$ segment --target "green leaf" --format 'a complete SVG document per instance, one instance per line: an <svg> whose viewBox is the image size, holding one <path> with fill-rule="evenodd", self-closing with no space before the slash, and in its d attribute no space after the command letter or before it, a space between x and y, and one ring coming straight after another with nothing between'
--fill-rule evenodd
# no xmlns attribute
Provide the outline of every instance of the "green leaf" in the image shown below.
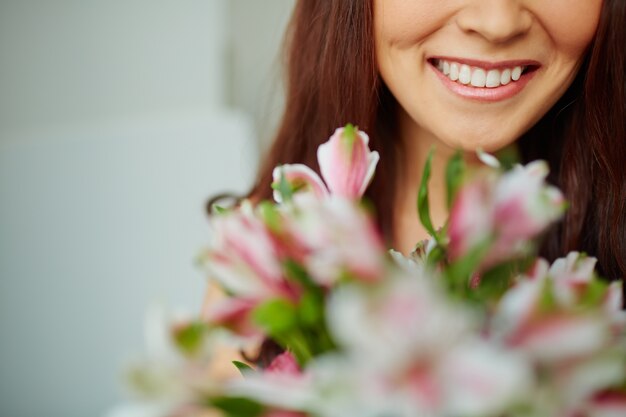
<svg viewBox="0 0 626 417"><path fill-rule="evenodd" d="M444 261L446 257L446 253L445 249L438 245L437 245L430 251L426 259L427 265L431 266L435 266L439 264L440 262Z"/></svg>
<svg viewBox="0 0 626 417"><path fill-rule="evenodd" d="M304 368L306 365L314 356L313 351L310 345L307 341L307 337L298 328L284 335L278 335L272 336L277 343L285 349L291 351L294 355L299 365Z"/></svg>
<svg viewBox="0 0 626 417"><path fill-rule="evenodd" d="M209 403L214 407L223 411L227 417L259 417L265 413L265 407L255 401L241 397L218 397L210 400Z"/></svg>
<svg viewBox="0 0 626 417"><path fill-rule="evenodd" d="M194 355L199 351L203 344L205 333L208 329L204 323L194 322L173 330L173 337L176 344L183 353L187 355Z"/></svg>
<svg viewBox="0 0 626 417"><path fill-rule="evenodd" d="M432 224L430 213L429 204L428 184L431 174L432 164L432 160L434 152L434 148L431 148L427 157L422 176L420 187L418 191L417 208L420 221L429 234L437 239L437 235Z"/></svg>
<svg viewBox="0 0 626 417"><path fill-rule="evenodd" d="M539 299L538 305L539 311L545 314L551 313L557 309L558 305L554 292L554 285L552 279L545 279L543 285Z"/></svg>
<svg viewBox="0 0 626 417"><path fill-rule="evenodd" d="M261 216L264 222L270 230L276 233L280 232L282 228L281 218L279 213L274 204L268 201L263 201L258 205Z"/></svg>
<svg viewBox="0 0 626 417"><path fill-rule="evenodd" d="M298 314L301 322L305 325L311 327L315 326L323 322L323 301L318 294L307 292L301 298L298 308Z"/></svg>
<svg viewBox="0 0 626 417"><path fill-rule="evenodd" d="M218 205L219 204L214 203L211 207L211 212L219 215L226 214L230 211L229 210L225 208Z"/></svg>
<svg viewBox="0 0 626 417"><path fill-rule="evenodd" d="M461 152L457 151L453 157L448 162L446 168L446 197L447 207L450 208L458 190L462 182L465 169L465 164Z"/></svg>
<svg viewBox="0 0 626 417"><path fill-rule="evenodd" d="M284 271L287 278L297 283L301 284L304 288L315 291L320 289L318 285L313 281L308 273L304 267L297 262L292 259L287 259L283 264Z"/></svg>
<svg viewBox="0 0 626 417"><path fill-rule="evenodd" d="M589 284L583 293L581 297L580 304L583 307L591 308L596 307L602 303L606 294L608 286L606 283L594 278Z"/></svg>
<svg viewBox="0 0 626 417"><path fill-rule="evenodd" d="M512 169L515 165L521 161L519 150L516 144L513 144L502 149L497 152L496 155L497 158L500 162L502 168L506 171Z"/></svg>
<svg viewBox="0 0 626 417"><path fill-rule="evenodd" d="M297 314L296 307L288 301L283 299L274 299L261 304L252 311L252 321L266 331L269 335L274 336L283 334L297 326Z"/></svg>
<svg viewBox="0 0 626 417"><path fill-rule="evenodd" d="M243 376L245 376L250 373L254 373L255 371L252 367L247 364L243 362L234 360L232 363L240 372Z"/></svg>
<svg viewBox="0 0 626 417"><path fill-rule="evenodd" d="M517 262L508 262L494 267L482 274L479 285L474 292L475 294L475 298L484 303L488 301L498 301L504 293L511 288L513 280L520 270L524 270L527 268L521 269Z"/></svg>
<svg viewBox="0 0 626 417"><path fill-rule="evenodd" d="M464 256L458 260L450 264L446 271L445 269L444 275L451 289L465 291L468 287L471 275L476 272L479 266L491 247L492 239L486 239L481 243L476 245Z"/></svg>
<svg viewBox="0 0 626 417"><path fill-rule="evenodd" d="M271 188L278 191L282 198L283 202L287 202L292 200L294 191L291 185L287 179L285 175L282 167L280 167L281 174L278 183L272 183Z"/></svg>

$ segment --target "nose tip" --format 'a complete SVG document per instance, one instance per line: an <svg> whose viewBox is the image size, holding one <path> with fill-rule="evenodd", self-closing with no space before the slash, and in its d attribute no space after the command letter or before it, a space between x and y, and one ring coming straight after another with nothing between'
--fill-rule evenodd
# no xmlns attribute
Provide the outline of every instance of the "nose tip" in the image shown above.
<svg viewBox="0 0 626 417"><path fill-rule="evenodd" d="M532 16L529 11L522 7L519 0L479 0L472 2L471 6L464 8L457 16L457 25L466 33L479 35L491 43L505 43L517 38L528 32L532 24Z"/></svg>

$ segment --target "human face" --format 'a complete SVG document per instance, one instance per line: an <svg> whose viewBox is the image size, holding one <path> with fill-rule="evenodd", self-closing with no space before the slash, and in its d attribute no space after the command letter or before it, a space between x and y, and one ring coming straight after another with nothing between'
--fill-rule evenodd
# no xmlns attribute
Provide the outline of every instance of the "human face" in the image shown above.
<svg viewBox="0 0 626 417"><path fill-rule="evenodd" d="M379 71L384 81L401 106L404 118L418 135L429 135L451 147L469 150L481 149L495 151L513 142L539 120L560 98L574 79L597 28L603 0L374 0L375 41Z"/></svg>

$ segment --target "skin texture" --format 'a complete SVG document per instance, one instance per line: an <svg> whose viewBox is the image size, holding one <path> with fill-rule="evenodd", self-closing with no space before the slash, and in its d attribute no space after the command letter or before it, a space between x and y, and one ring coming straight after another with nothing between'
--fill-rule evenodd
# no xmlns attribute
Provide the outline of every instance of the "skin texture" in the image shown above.
<svg viewBox="0 0 626 417"><path fill-rule="evenodd" d="M539 120L560 98L576 76L585 52L593 39L597 27L602 6L601 0L374 0L374 15L376 51L380 74L400 105L400 131L407 153L403 166L406 173L398 189L416 190L426 152L433 144L437 146L437 155L434 162L431 204L436 222L442 223L447 214L443 202L443 184L438 180L449 155L457 148L472 152L478 148L493 152L512 143ZM522 91L512 97L495 102L483 102L460 96L450 91L438 77L428 59L442 57L479 60L491 63L512 60L530 60L538 62L540 66ZM406 253L412 248L416 237L427 237L415 220L415 192L410 191L400 196L398 202L397 246Z"/></svg>
<svg viewBox="0 0 626 417"><path fill-rule="evenodd" d="M602 1L596 0L376 0L375 5L376 48L380 72L385 82L404 109L419 128L450 146L471 149L482 146L486 149L498 149L512 142L535 123L557 101L574 79L583 55L597 28ZM496 103L481 103L456 96L448 91L437 78L427 59L433 55L476 59L490 62L507 60L528 59L538 61L541 65L534 77L522 92L515 97Z"/></svg>

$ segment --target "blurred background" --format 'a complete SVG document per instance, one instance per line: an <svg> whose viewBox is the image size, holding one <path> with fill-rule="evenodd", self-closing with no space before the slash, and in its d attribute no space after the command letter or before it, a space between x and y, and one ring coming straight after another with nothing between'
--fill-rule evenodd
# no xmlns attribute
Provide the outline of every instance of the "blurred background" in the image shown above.
<svg viewBox="0 0 626 417"><path fill-rule="evenodd" d="M295 0L0 0L0 417L73 417L102 416L127 398L122 377L125 366L143 355L143 320L147 308L157 302L194 314L200 310L205 282L192 260L209 239L204 204L208 197L221 191L244 192L253 180L258 159L268 143L282 108L280 42Z"/></svg>

